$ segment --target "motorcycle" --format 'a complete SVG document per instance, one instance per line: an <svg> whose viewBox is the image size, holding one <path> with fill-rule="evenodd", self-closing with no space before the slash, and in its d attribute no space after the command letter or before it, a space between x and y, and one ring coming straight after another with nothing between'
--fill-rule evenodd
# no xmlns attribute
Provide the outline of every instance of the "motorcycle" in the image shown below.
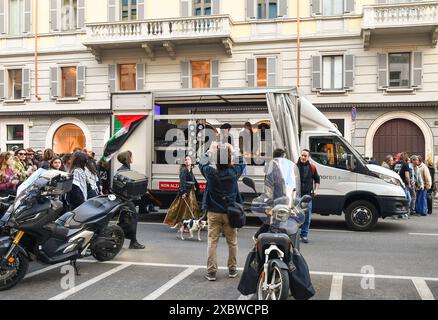
<svg viewBox="0 0 438 320"><path fill-rule="evenodd" d="M36 260L46 264L54 264L69 261L79 276L79 270L76 264L77 259L92 256L99 261L107 261L112 259L121 251L125 238L124 233L121 227L117 225L108 225L115 216L127 213L132 202L130 198L123 195L113 194L106 196L100 196L90 199L74 210L60 215L64 210L63 196L72 189L73 180L71 175L61 171L40 169L31 176L17 191L17 196L0 221L0 291L12 288L23 279L28 269L29 261Z"/></svg>
<svg viewBox="0 0 438 320"><path fill-rule="evenodd" d="M274 159L269 165L265 180L265 188L264 193L254 199L251 204L251 212L261 219L263 224L254 236L255 248L255 257L253 263L258 274L258 280L255 288L256 298L260 300L284 300L288 298L290 286L291 274L296 268L293 261L293 255L299 252L299 230L304 221L307 207L312 198L307 195L299 199L299 189L300 185L298 169L294 163L286 159ZM242 182L256 192L254 181L249 178L245 177Z"/></svg>

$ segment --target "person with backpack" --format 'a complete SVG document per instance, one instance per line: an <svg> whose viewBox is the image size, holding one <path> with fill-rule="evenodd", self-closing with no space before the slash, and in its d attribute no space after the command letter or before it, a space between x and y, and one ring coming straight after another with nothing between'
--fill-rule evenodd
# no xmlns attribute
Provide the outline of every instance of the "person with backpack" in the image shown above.
<svg viewBox="0 0 438 320"><path fill-rule="evenodd" d="M301 196L310 195L314 198L316 197L320 184L320 177L318 173L314 164L310 162L310 151L307 149L302 149L300 158L297 163L298 168L300 172L301 186ZM308 212L304 223L301 227L301 231L300 235L301 239L304 243L309 243L308 237L311 220L312 210L312 201L310 201L308 207Z"/></svg>
<svg viewBox="0 0 438 320"><path fill-rule="evenodd" d="M202 158L199 164L199 169L207 181L208 191L206 199L206 203L208 214L208 249L207 270L206 279L210 281L215 281L218 268L217 259L217 246L222 230L228 243L229 252L228 261L229 277L233 278L237 277L237 252L238 248L237 241L237 229L231 227L227 213L227 207L233 203L242 203L242 199L238 187L238 180L242 174L246 166L242 157L235 155L233 146L229 144L219 144L213 141L210 148ZM216 158L216 168L212 167L210 161Z"/></svg>

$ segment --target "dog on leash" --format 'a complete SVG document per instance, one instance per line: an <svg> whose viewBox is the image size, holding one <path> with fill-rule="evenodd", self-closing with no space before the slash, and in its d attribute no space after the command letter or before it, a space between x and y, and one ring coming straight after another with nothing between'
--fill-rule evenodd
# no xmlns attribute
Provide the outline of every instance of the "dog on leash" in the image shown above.
<svg viewBox="0 0 438 320"><path fill-rule="evenodd" d="M185 240L184 236L183 235L185 229L189 231L190 235L189 239L193 239L193 232L197 232L198 237L198 241L201 241L200 234L201 230L205 228L207 224L208 223L204 220L198 219L200 220L191 219L187 219L189 220L183 220L178 231L177 230L177 235L182 239L180 240Z"/></svg>

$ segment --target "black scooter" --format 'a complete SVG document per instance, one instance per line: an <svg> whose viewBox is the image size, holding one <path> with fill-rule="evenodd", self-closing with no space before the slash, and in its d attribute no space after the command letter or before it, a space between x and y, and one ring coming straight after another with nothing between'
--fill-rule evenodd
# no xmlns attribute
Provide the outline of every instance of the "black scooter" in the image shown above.
<svg viewBox="0 0 438 320"><path fill-rule="evenodd" d="M109 225L110 220L125 210L129 210L131 199L117 195L101 196L90 199L74 210L66 213L59 217L63 210L62 196L72 189L72 176L62 172L53 170L43 173L17 196L0 221L0 291L10 289L24 278L30 260L37 260L46 264L53 264L70 261L79 275L76 260L84 257L91 256L100 261L107 261L112 259L121 251L124 241L124 233L121 227L117 225Z"/></svg>

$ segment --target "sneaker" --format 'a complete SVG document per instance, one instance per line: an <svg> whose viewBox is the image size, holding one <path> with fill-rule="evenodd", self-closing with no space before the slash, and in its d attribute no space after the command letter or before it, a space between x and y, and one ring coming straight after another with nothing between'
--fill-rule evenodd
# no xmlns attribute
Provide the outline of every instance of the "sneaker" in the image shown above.
<svg viewBox="0 0 438 320"><path fill-rule="evenodd" d="M209 281L216 281L216 273L207 273L205 276L205 278Z"/></svg>
<svg viewBox="0 0 438 320"><path fill-rule="evenodd" d="M307 244L308 242L309 244L309 241L307 237L301 237L301 240L302 242Z"/></svg>
<svg viewBox="0 0 438 320"><path fill-rule="evenodd" d="M238 271L236 270L230 270L229 273L229 278L236 278L238 274Z"/></svg>
<svg viewBox="0 0 438 320"><path fill-rule="evenodd" d="M133 242L132 241L129 247L129 249L134 249L136 250L141 249L145 249L145 246L136 241Z"/></svg>

